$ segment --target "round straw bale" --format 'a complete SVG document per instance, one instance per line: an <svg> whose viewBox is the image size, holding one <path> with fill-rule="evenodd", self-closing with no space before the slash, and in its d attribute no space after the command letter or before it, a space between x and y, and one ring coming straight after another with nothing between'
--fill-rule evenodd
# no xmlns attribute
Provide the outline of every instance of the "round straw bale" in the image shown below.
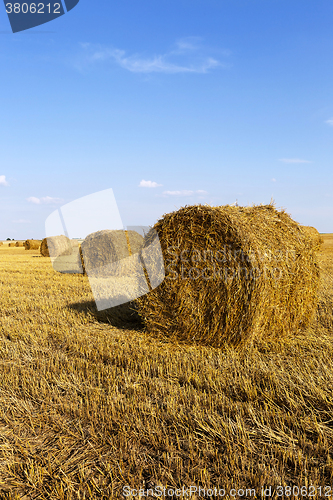
<svg viewBox="0 0 333 500"><path fill-rule="evenodd" d="M313 245L319 249L324 240L323 239L319 233L317 229L311 226L301 226L301 227L303 231L310 239Z"/></svg>
<svg viewBox="0 0 333 500"><path fill-rule="evenodd" d="M40 240L33 240L29 239L24 242L25 251L26 250L37 250L40 248L41 242Z"/></svg>
<svg viewBox="0 0 333 500"><path fill-rule="evenodd" d="M14 243L9 243L8 246L10 247L14 247L17 245Z"/></svg>
<svg viewBox="0 0 333 500"><path fill-rule="evenodd" d="M48 237L43 239L41 243L40 250L41 255L45 257L51 257L55 258L61 256L67 256L72 255L72 247L70 239L64 235L60 235L58 236Z"/></svg>
<svg viewBox="0 0 333 500"><path fill-rule="evenodd" d="M2 240L1 242L0 240L0 246L4 245L3 244Z"/></svg>
<svg viewBox="0 0 333 500"><path fill-rule="evenodd" d="M84 272L98 278L110 277L110 265L112 265L112 275L124 276L131 272L129 261L123 259L128 259L131 255L139 252L143 245L143 237L135 231L113 230L103 230L88 235L82 243L80 249L80 256Z"/></svg>
<svg viewBox="0 0 333 500"><path fill-rule="evenodd" d="M17 247L23 247L24 245L24 243L20 241L17 241L15 245Z"/></svg>
<svg viewBox="0 0 333 500"><path fill-rule="evenodd" d="M283 210L279 211L271 204L248 207L229 206L213 207L206 205L186 206L177 211L164 215L153 228L158 234L163 254L166 276L163 282L147 294L136 300L138 312L145 324L148 332L161 334L168 337L220 347L226 342L236 346L250 343L257 339L284 338L309 325L315 312L319 279L319 270L313 245L300 226ZM152 237L148 232L143 246L148 247Z"/></svg>

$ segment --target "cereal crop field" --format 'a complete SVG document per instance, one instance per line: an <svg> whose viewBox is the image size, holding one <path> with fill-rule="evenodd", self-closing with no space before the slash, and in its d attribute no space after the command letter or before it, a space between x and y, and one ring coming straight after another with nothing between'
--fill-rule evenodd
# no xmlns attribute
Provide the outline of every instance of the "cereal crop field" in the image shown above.
<svg viewBox="0 0 333 500"><path fill-rule="evenodd" d="M125 498L134 498L140 487L146 496L158 485L167 487L165 496L182 487L224 488L226 498L244 498L242 491L253 488L259 498L262 486L271 486L273 496L280 486L297 486L314 498L321 498L333 483L333 234L324 234L324 243L318 257L321 271L321 286L316 318L306 332L282 342L261 343L250 349L216 348L164 340L146 332L141 324L121 322L116 315L97 312L87 276L55 273L49 259L41 257L38 251L4 245L0 247L1 312L0 377L0 499L102 499ZM229 494L234 487L237 495ZM200 498L194 492L191 499Z"/></svg>

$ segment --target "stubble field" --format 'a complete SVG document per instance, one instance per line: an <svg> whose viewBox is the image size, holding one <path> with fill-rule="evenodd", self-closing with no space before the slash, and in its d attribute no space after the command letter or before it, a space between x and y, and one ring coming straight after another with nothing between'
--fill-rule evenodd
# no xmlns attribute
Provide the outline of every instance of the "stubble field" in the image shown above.
<svg viewBox="0 0 333 500"><path fill-rule="evenodd" d="M320 253L321 285L317 316L309 330L283 343L261 344L240 353L231 348L219 349L171 342L146 334L141 324L120 323L111 315L97 313L87 278L80 275L62 275L53 271L49 258L41 258L38 251L26 251L22 248L0 247L1 319L0 328L0 499L103 499L124 498L123 494L131 489L146 491L158 485L172 489L194 486L225 489L225 498L244 498L246 489L254 489L258 498L263 485L272 487L272 495L277 496L279 486L296 486L305 488L299 497L322 498L333 489L333 235L324 235L324 244ZM237 495L229 494L234 487Z"/></svg>

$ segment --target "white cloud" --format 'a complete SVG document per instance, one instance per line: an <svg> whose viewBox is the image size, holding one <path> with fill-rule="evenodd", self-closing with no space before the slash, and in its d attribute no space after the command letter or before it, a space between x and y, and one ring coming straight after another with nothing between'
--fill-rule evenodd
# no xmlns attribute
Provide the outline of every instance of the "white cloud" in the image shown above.
<svg viewBox="0 0 333 500"><path fill-rule="evenodd" d="M203 190L198 190L194 191L190 190L179 190L175 191L165 191L164 190L163 195L168 196L193 196L191 195L199 194L204 195L202 194L207 194L207 192Z"/></svg>
<svg viewBox="0 0 333 500"><path fill-rule="evenodd" d="M272 182L276 182L276 179L274 178L271 179Z"/></svg>
<svg viewBox="0 0 333 500"><path fill-rule="evenodd" d="M27 201L34 204L49 204L60 203L64 200L58 199L60 198L55 198L47 196L45 197L39 198L35 197L31 197L27 198Z"/></svg>
<svg viewBox="0 0 333 500"><path fill-rule="evenodd" d="M6 176L4 175L0 175L0 185L7 186L9 186L9 184L6 180Z"/></svg>
<svg viewBox="0 0 333 500"><path fill-rule="evenodd" d="M324 122L331 126L333 126L333 118L326 120L326 122Z"/></svg>
<svg viewBox="0 0 333 500"><path fill-rule="evenodd" d="M162 184L159 184L153 181L140 180L139 187L154 188L162 186Z"/></svg>
<svg viewBox="0 0 333 500"><path fill-rule="evenodd" d="M127 55L125 50L94 45L86 43L81 44L84 54L82 59L76 66L81 69L82 65L91 64L98 62L113 61L121 67L131 72L138 73L165 73L169 74L184 73L207 73L209 70L224 65L206 52L208 50L203 46L199 37L187 37L179 40L174 44L174 48L163 54L157 54L150 56L145 56L138 54ZM218 52L224 56L228 56L231 52L218 50Z"/></svg>
<svg viewBox="0 0 333 500"><path fill-rule="evenodd" d="M36 204L40 204L41 202L42 201L38 198L34 197L30 197L26 199L28 200L26 201Z"/></svg>
<svg viewBox="0 0 333 500"><path fill-rule="evenodd" d="M27 223L31 223L31 221L30 220L22 219L18 219L20 220L16 220L12 221L12 223L19 224Z"/></svg>
<svg viewBox="0 0 333 500"><path fill-rule="evenodd" d="M285 158L283 159L279 159L279 161L286 163L311 163L311 161L295 158L287 159L289 158Z"/></svg>

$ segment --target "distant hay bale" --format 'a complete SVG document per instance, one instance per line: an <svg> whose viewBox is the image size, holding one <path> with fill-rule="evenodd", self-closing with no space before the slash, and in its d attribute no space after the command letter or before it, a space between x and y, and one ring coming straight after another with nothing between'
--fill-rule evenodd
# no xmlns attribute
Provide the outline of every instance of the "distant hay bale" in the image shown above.
<svg viewBox="0 0 333 500"><path fill-rule="evenodd" d="M25 251L26 250L39 250L41 243L41 241L39 240L33 240L29 239L24 242Z"/></svg>
<svg viewBox="0 0 333 500"><path fill-rule="evenodd" d="M80 250L80 257L84 268L84 272L88 275L90 284L98 310L106 309L124 304L149 291L141 262L140 251L142 248L144 240L142 236L135 231L111 230L103 230L88 235L82 243ZM142 287L145 288L142 292Z"/></svg>
<svg viewBox="0 0 333 500"><path fill-rule="evenodd" d="M2 240L1 242L0 240L0 246L4 245L3 244Z"/></svg>
<svg viewBox="0 0 333 500"><path fill-rule="evenodd" d="M72 247L70 239L64 235L58 235L60 236L55 236L44 238L41 243L40 248L40 252L42 256L47 257L51 257L55 258L60 256L71 255L72 253Z"/></svg>
<svg viewBox="0 0 333 500"><path fill-rule="evenodd" d="M44 238L41 243L40 252L42 256L50 258L54 269L55 270L62 273L79 274L83 273L82 267L79 261L79 243L75 240L70 240L65 234L56 236Z"/></svg>
<svg viewBox="0 0 333 500"><path fill-rule="evenodd" d="M206 205L187 206L177 211L164 215L154 226L159 236L164 259L166 277L158 287L136 300L138 312L150 333L158 333L165 337L202 343L220 348L225 342L238 346L245 345L256 340L286 337L309 325L315 313L319 280L319 269L316 258L315 248L300 226L284 210L279 211L271 204L248 207L229 206L213 207ZM151 238L149 232L145 239L145 247L149 246Z"/></svg>
<svg viewBox="0 0 333 500"><path fill-rule="evenodd" d="M301 226L302 229L305 233L311 240L314 246L318 249L319 249L321 245L324 241L322 237L319 233L317 229L311 226Z"/></svg>
<svg viewBox="0 0 333 500"><path fill-rule="evenodd" d="M96 277L110 277L110 263L115 275L118 274L121 276L126 272L128 261L121 263L122 260L140 251L143 245L143 237L135 231L113 230L102 230L88 235L82 243L80 247L80 252L81 260L84 269L84 273L92 274Z"/></svg>
<svg viewBox="0 0 333 500"><path fill-rule="evenodd" d="M24 245L24 243L20 241L17 241L15 245L17 247L23 247Z"/></svg>
<svg viewBox="0 0 333 500"><path fill-rule="evenodd" d="M10 247L14 247L17 245L14 243L9 243L8 246Z"/></svg>

